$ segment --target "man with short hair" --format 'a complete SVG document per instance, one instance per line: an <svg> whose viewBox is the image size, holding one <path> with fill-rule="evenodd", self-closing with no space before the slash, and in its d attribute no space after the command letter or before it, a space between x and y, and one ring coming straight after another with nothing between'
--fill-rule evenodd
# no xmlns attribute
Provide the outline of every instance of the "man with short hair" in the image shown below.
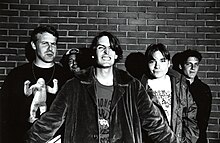
<svg viewBox="0 0 220 143"><path fill-rule="evenodd" d="M102 32L93 39L90 49L91 47L94 59L96 64L85 71L85 72L70 80L65 84L54 101L49 111L44 114L41 119L36 121L32 127L28 132L28 137L27 142L32 143L34 142L39 143L48 142L65 120L65 129L64 142L67 143L142 143L142 134L141 129L146 130L155 142L178 143L177 138L163 119L158 109L154 105L140 82L132 77L126 72L115 67L114 64L122 58L122 50L117 38L108 32Z"/></svg>
<svg viewBox="0 0 220 143"><path fill-rule="evenodd" d="M55 63L55 59L57 50L57 43L59 36L57 30L51 26L47 25L45 26L40 26L34 29L35 30L31 33L31 37L27 47L26 48L26 56L29 61L30 62L18 67L17 67L10 71L5 80L2 87L1 92L1 110L2 114L1 125L2 132L1 133L2 142L7 143L24 143L24 136L26 132L31 126L40 116L42 114L48 110L51 104L55 98L58 91L67 79L65 78L64 71L61 66Z"/></svg>
<svg viewBox="0 0 220 143"><path fill-rule="evenodd" d="M197 75L199 68L200 61L202 60L202 56L201 53L196 50L193 50L189 49L180 53L180 64L179 66L181 73L185 75L188 82L189 88L189 90L193 97L198 107L197 116L198 125L199 129L199 138L197 142L198 143L207 143L207 136L206 132L210 115L211 109L212 100L212 96L211 91L208 85L201 81Z"/></svg>

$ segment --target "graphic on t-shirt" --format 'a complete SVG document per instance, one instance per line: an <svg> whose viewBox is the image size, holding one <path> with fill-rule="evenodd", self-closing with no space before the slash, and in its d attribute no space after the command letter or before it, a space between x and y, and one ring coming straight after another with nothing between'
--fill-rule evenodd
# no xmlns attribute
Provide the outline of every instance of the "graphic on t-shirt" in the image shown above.
<svg viewBox="0 0 220 143"><path fill-rule="evenodd" d="M108 99L100 98L102 99L98 99L98 103L99 115L99 121L100 137L100 143L109 143L109 119L110 107L111 101Z"/></svg>
<svg viewBox="0 0 220 143"><path fill-rule="evenodd" d="M153 94L156 96L164 110L166 114L168 120L170 123L171 115L171 91L159 90L155 91L153 91Z"/></svg>
<svg viewBox="0 0 220 143"><path fill-rule="evenodd" d="M57 79L55 79L53 80L54 86L53 88L45 84L45 80L43 78L39 78L36 83L31 86L30 85L30 81L28 80L24 82L24 94L27 96L33 95L34 97L31 104L30 111L29 122L32 123L36 120L37 120L36 115L38 108L40 109L40 114L46 112L47 108L46 102L47 96L47 92L49 93L56 94L56 93L58 90L58 83Z"/></svg>

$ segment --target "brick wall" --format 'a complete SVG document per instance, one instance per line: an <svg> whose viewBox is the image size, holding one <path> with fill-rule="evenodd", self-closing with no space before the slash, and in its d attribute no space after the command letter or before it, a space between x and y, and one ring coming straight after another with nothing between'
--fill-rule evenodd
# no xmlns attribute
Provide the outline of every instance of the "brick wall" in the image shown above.
<svg viewBox="0 0 220 143"><path fill-rule="evenodd" d="M220 142L220 62L220 1L216 0L0 0L0 87L10 69L27 62L24 53L24 47L29 38L30 32L37 26L41 24L52 24L57 28L61 36L60 37L57 61L67 49L75 47L79 48L84 47L88 47L92 39L97 32L105 30L111 32L120 39L124 52L124 59L117 66L124 69L124 62L126 57L130 52L139 51L144 52L145 48L151 43L160 42L166 44L172 55L178 52L189 48L199 50L204 57L202 63L199 74L203 81L210 85L213 95L212 111L209 123L208 130L209 143L215 143Z"/></svg>

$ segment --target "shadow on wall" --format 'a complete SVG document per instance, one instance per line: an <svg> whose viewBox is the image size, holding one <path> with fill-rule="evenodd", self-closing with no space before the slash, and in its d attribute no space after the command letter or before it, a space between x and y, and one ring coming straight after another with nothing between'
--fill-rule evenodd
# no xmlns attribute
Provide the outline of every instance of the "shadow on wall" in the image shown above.
<svg viewBox="0 0 220 143"><path fill-rule="evenodd" d="M130 74L136 78L139 79L141 79L142 75L146 72L146 60L144 54L140 52L133 52L131 53L127 56L127 57L125 61L125 67L129 74Z"/></svg>

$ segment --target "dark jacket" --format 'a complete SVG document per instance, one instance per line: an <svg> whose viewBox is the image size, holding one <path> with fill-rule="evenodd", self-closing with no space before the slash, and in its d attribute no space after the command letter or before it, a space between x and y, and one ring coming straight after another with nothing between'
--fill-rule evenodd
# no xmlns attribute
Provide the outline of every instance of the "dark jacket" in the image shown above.
<svg viewBox="0 0 220 143"><path fill-rule="evenodd" d="M189 90L193 97L198 107L197 118L199 130L199 138L198 143L207 143L207 137L206 132L210 115L211 110L212 96L211 91L208 85L204 83L196 76L193 82L189 86Z"/></svg>
<svg viewBox="0 0 220 143"><path fill-rule="evenodd" d="M76 78L71 79L66 83L58 94L49 111L42 116L41 119L36 122L28 133L28 142L35 142L40 143L49 140L64 121L66 118L64 142L67 143L98 143L99 137L97 100L95 86L95 80L93 74L93 68L89 68L85 73ZM141 128L147 131L151 137L159 142L168 143L174 143L178 142L174 134L163 119L158 109L154 105L150 99L141 83L127 74L126 72L115 68L114 71L114 89L110 109L110 131L109 135L111 143L141 143L142 139Z"/></svg>
<svg viewBox="0 0 220 143"><path fill-rule="evenodd" d="M171 111L171 123L170 127L174 132L182 143L196 143L196 141L198 137L198 129L196 119L197 107L190 93L189 92L188 86L187 86L185 77L177 72L171 69L169 69L168 74L170 76L172 92ZM151 98L153 102L160 110L162 114L168 123L168 121L165 112L162 107L157 98L153 95L152 90L148 85L147 80L148 82L148 76L144 75L141 80L141 81L146 88L147 86L147 92Z"/></svg>

